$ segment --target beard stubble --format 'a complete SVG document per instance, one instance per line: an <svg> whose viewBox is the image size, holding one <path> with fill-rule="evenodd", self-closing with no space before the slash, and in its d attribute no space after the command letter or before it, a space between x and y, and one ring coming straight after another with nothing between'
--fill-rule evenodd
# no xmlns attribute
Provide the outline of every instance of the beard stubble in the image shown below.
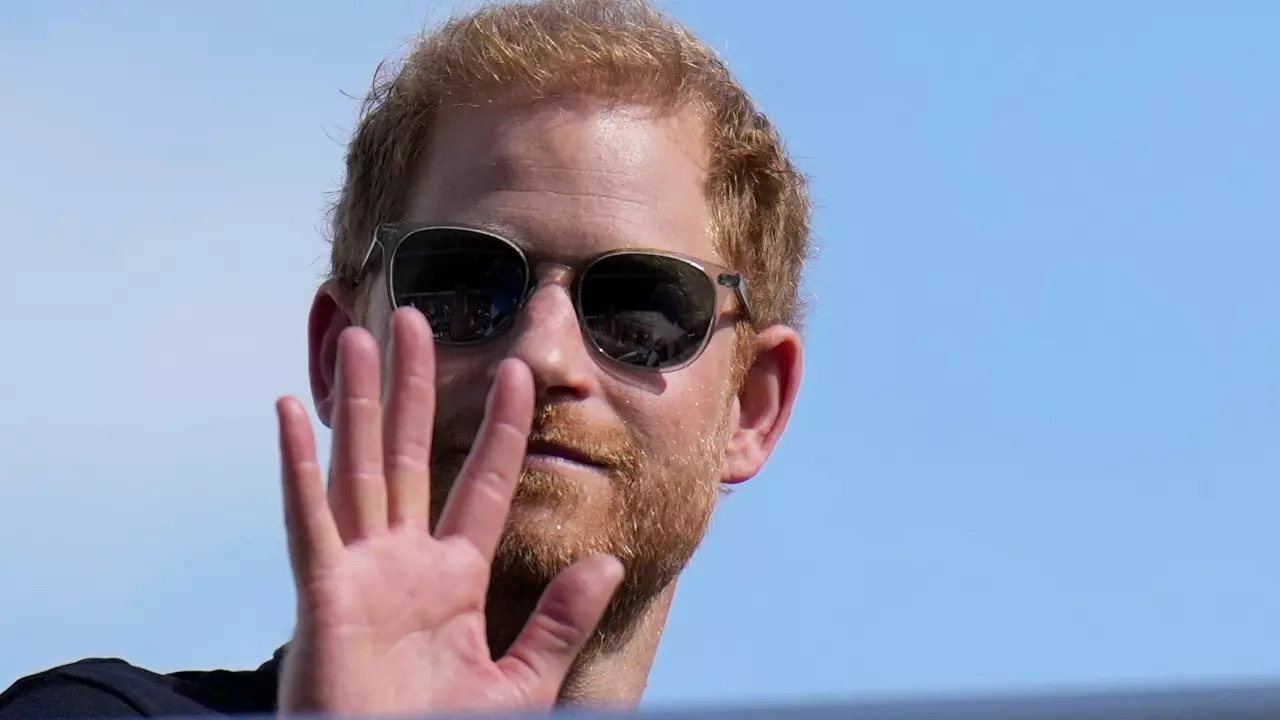
<svg viewBox="0 0 1280 720"><path fill-rule="evenodd" d="M494 558L486 607L489 646L494 659L503 656L527 621L548 584L570 564L595 553L610 553L624 565L624 578L581 656L610 652L628 643L655 599L680 575L705 536L718 495L718 472L723 459L727 413L723 408L712 432L692 434L684 452L674 455L645 452L643 443L626 427L587 422L570 403L541 405L534 414L530 441L568 447L602 465L609 479L607 493L592 492L580 483L547 470L523 468L512 504L512 510ZM443 417L437 419L432 451L431 518L434 527L465 457L456 449L469 447L481 422L477 418Z"/></svg>

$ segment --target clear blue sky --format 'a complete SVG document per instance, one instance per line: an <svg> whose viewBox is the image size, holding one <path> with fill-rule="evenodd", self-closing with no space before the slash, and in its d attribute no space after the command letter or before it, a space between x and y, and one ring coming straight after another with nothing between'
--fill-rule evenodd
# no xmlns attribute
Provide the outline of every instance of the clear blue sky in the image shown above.
<svg viewBox="0 0 1280 720"><path fill-rule="evenodd" d="M666 5L720 50L782 129L815 184L820 259L812 266L807 380L791 430L766 471L725 502L680 591L647 698L653 705L1146 685L1280 676L1280 76L1280 5L1266 2L682 2ZM324 262L320 212L339 179L344 141L372 69L449 7L438 3L80 2L0 4L0 301L6 313L0 384L0 681L83 656L118 656L158 669L256 666L288 635L293 602L281 530L272 401L280 393L306 394L304 315Z"/></svg>

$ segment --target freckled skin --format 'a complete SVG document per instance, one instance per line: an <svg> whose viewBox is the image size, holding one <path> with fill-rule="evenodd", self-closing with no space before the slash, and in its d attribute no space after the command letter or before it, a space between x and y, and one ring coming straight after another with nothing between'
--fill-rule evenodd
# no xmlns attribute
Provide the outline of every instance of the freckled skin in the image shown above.
<svg viewBox="0 0 1280 720"><path fill-rule="evenodd" d="M667 118L639 108L603 110L544 105L515 114L504 106L448 111L441 118L427 170L411 194L406 221L455 221L495 228L530 249L532 255L555 260L575 260L622 247L660 248L723 262L713 247L710 213L702 191L705 177L701 123L691 112ZM733 342L728 333L718 333L699 362L680 372L664 374L666 388L658 394L631 383L613 381L585 363L585 350L567 293L544 290L525 308L522 327L482 353L439 353L439 372L457 378L459 391L472 376L481 376L478 386L485 387L489 358L514 353L521 334L547 340L529 349L563 368L582 373L583 386L572 388L595 412L615 414L661 444L661 425L686 414L674 401L697 402L696 389L725 386ZM667 450L681 449L683 441L665 442Z"/></svg>
<svg viewBox="0 0 1280 720"><path fill-rule="evenodd" d="M589 104L543 105L494 105L445 111L440 119L432 147L408 200L405 222L459 223L491 229L522 245L534 261L573 263L605 251L628 247L673 251L722 263L714 247L710 210L705 199L705 149L701 120L692 112L665 115L635 106L607 109ZM730 397L728 382L734 343L732 332L718 332L697 362L657 378L601 365L585 343L567 289L553 273L541 272L538 288L509 333L478 348L437 348L438 419L475 414L482 406L498 362L517 356L532 368L540 402L569 403L577 419L592 425L626 428L646 462L636 487L626 492L602 482L574 495L573 507L533 508L516 500L505 546L514 555L543 554L547 565L529 578L540 581L589 548L632 555L639 564L645 556L665 555L645 587L624 587L620 593L655 595L674 579L703 536L714 505L727 437ZM652 597L644 597L614 611L613 625L624 630ZM375 304L368 324L384 343L388 306ZM442 498L447 485L434 482Z"/></svg>
<svg viewBox="0 0 1280 720"><path fill-rule="evenodd" d="M483 618L487 646L495 662L512 644L544 589L567 576L605 588L605 564L584 565L609 554L622 562L623 579L563 683L558 696L568 703L629 706L638 701L660 640L677 579L707 530L722 484L740 483L758 473L784 429L798 390L802 362L799 338L783 326L756 328L754 354L742 384L734 386L736 346L733 307L721 307L722 322L697 360L673 372L648 373L602 361L585 340L569 292L572 267L603 252L624 248L674 252L728 265L716 252L711 211L705 195L707 150L701 118L692 108L669 112L572 98L528 103L488 103L442 110L399 221L473 226L500 234L522 247L533 268L535 287L509 331L479 346L435 348L435 404L429 487L432 524L436 522L474 436L496 377L510 377L513 367L527 367L534 391L532 430L592 447L590 456L610 459L596 468L550 465L526 455L511 505L492 563ZM374 292L366 314L356 314L345 290L331 282L319 291L312 313L313 389L321 419L330 423L333 329L356 319L369 330L388 363L392 325L407 333L405 313L394 318L383 292ZM435 689L409 683L406 696L431 696ZM424 578L420 593L443 589ZM420 653L436 652L431 646L411 644ZM469 656L462 665L489 667ZM346 656L334 650L335 668ZM367 287L386 287L380 276Z"/></svg>

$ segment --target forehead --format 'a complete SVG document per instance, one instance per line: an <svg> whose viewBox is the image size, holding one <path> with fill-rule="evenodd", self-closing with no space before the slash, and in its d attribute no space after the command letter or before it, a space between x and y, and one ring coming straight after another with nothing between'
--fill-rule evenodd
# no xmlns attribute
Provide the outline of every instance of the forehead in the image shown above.
<svg viewBox="0 0 1280 720"><path fill-rule="evenodd" d="M701 119L693 109L663 113L639 106L604 106L598 103L541 101L537 103L497 104L449 109L441 113L428 152L417 169L417 179L409 195L406 222L458 223L491 229L523 245L536 254L573 258L625 247L654 248L716 260L706 193L706 143Z"/></svg>

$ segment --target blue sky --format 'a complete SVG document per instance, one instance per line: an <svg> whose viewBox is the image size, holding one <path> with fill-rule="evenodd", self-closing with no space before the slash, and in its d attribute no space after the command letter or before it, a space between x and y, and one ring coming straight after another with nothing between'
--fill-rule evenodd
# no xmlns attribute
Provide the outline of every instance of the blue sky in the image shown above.
<svg viewBox="0 0 1280 720"><path fill-rule="evenodd" d="M814 183L821 254L809 273L808 375L792 427L767 470L726 501L681 588L646 700L657 705L1177 684L1280 677L1280 324L1280 162L1280 6L1266 2L680 2L665 5L723 53L783 132ZM340 179L343 144L372 68L449 10L445 3L151 2L0 3L0 223L6 270L0 296L8 317L0 364L0 540L0 686L25 673L86 656L119 656L159 670L256 666L288 635L293 602L281 527L272 403L279 393L306 394L304 315L324 265L321 211Z"/></svg>

